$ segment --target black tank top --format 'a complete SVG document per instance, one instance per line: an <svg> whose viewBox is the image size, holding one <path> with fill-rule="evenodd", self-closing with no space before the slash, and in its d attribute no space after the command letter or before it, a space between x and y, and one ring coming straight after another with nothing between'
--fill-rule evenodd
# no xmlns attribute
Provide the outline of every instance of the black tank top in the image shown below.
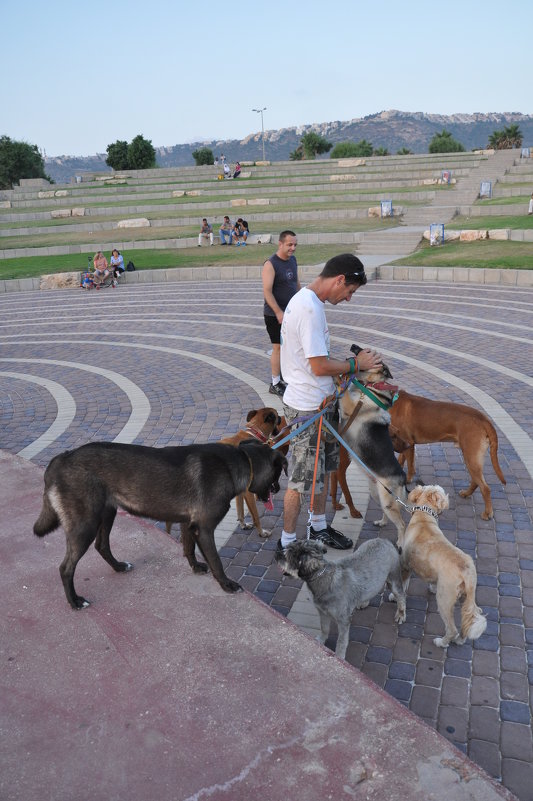
<svg viewBox="0 0 533 801"><path fill-rule="evenodd" d="M297 262L294 254L287 260L283 260L275 254L269 259L274 269L275 275L272 290L273 295L281 309L284 311L289 301L298 290ZM275 316L275 313L265 301L264 306L264 316Z"/></svg>

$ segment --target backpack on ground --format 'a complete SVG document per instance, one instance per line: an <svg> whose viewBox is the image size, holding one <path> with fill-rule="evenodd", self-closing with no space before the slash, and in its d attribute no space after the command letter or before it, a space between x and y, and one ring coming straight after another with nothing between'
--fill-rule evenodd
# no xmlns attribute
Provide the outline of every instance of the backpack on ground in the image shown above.
<svg viewBox="0 0 533 801"><path fill-rule="evenodd" d="M127 263L126 267L126 271L131 272L136 270L134 269L136 269L134 264L131 260Z"/></svg>

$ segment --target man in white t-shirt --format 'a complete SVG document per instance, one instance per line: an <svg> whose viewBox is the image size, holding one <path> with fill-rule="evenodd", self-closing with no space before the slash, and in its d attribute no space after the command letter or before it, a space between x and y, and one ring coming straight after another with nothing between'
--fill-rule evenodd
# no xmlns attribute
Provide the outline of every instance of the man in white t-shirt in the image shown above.
<svg viewBox="0 0 533 801"><path fill-rule="evenodd" d="M378 352L366 349L360 352L356 359L338 360L330 358L330 338L325 312L325 301L335 305L344 301L348 302L356 291L367 282L363 264L353 254L341 254L329 260L318 277L291 298L284 313L281 331L281 369L287 385L283 399L285 416L288 423L298 417L307 417L318 410L324 400L335 392L333 376L375 368L383 362ZM284 525L278 548L283 548L296 539L296 527L301 506L301 495L311 491L317 442L317 422L291 441L292 449L291 473L284 499ZM327 440L320 443L314 505L311 521L311 538L337 549L344 550L353 546L353 542L327 524L325 516L329 474L338 468L339 442L323 427ZM339 418L336 407L326 412L326 419L334 425Z"/></svg>

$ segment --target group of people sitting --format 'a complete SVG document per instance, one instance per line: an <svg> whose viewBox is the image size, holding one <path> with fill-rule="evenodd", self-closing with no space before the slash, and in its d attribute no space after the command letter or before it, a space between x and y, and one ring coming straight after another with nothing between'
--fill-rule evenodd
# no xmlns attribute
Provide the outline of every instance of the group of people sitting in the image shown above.
<svg viewBox="0 0 533 801"><path fill-rule="evenodd" d="M225 215L219 230L220 240L220 245L230 245L234 244L237 246L246 245L250 233L247 221L239 217L236 222L232 223L229 216ZM198 239L198 246L202 245L202 239L206 240L209 239L210 245L214 244L213 226L204 217Z"/></svg>
<svg viewBox="0 0 533 801"><path fill-rule="evenodd" d="M236 160L233 170L233 175L231 169L229 165L226 160L225 156L222 154L219 161L218 157L215 158L214 165L218 167L218 166L222 166L223 172L223 178L230 178L235 179L239 177L241 172L241 167L240 163Z"/></svg>
<svg viewBox="0 0 533 801"><path fill-rule="evenodd" d="M125 271L124 260L118 249L113 249L111 255L109 263L102 251L97 251L93 258L93 263L92 280L96 288L99 288L111 274L115 287L119 278Z"/></svg>

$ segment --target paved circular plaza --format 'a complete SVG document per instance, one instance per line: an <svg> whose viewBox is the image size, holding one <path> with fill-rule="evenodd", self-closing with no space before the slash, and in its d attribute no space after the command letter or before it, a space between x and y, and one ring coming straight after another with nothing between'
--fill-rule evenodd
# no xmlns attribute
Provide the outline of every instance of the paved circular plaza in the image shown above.
<svg viewBox="0 0 533 801"><path fill-rule="evenodd" d="M464 500L457 493L470 482L459 450L449 443L417 447L417 472L424 483L439 483L450 493L450 509L441 516L440 525L452 542L475 557L478 574L477 600L489 620L486 632L478 641L442 650L433 645L433 637L443 631L434 600L423 581L411 580L406 624L396 627L393 605L381 597L354 614L347 659L523 799L533 797L530 682L533 674L533 564L533 453L532 442L533 290L491 286L378 281L361 288L349 304L327 308L334 355L346 355L352 342L380 349L401 388L435 399L465 403L486 410L498 429L500 463L508 484L501 486L487 455L484 472L492 491L495 520L482 521L483 502L479 492ZM93 440L133 442L157 446L215 441L242 428L248 409L281 405L268 391L270 369L260 281L190 282L128 286L127 281L118 288L97 292L77 290L2 294L0 298L0 448L44 467L55 454ZM217 542L227 573L270 606L312 633L315 625L314 611L300 582L281 576L272 558L281 529L282 491L275 500L274 512L263 516L264 527L274 530L270 538L262 541L255 532L238 530L233 509L217 532ZM361 523L338 511L334 525L357 540L377 536L372 522L382 515L368 495L366 481L354 467L349 470L355 503L365 514ZM380 533L394 541L396 531L389 523ZM298 531L304 537L306 514L303 509ZM58 583L58 603L65 603Z"/></svg>

